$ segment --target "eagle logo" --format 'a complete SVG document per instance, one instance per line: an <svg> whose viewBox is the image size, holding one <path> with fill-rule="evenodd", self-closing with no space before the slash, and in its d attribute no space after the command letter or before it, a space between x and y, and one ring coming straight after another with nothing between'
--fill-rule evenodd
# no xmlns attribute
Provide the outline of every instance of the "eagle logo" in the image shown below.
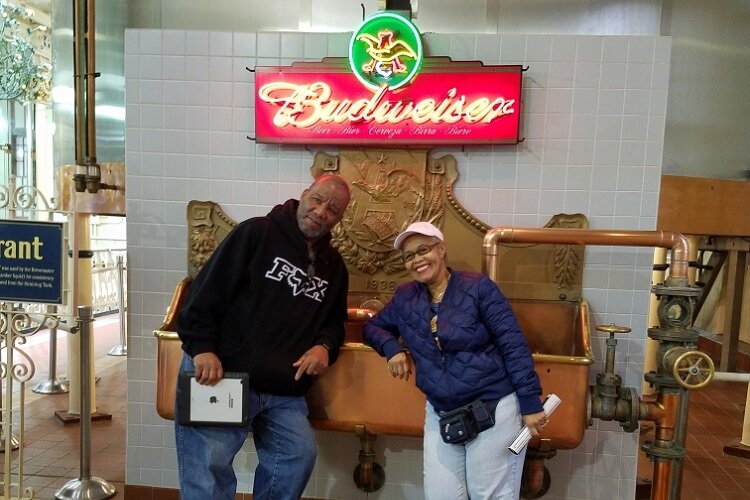
<svg viewBox="0 0 750 500"><path fill-rule="evenodd" d="M407 18L392 12L381 12L366 20L354 34L351 40L349 50L349 60L351 69L359 81L374 92L385 86L390 90L394 90L412 81L421 66L422 58L422 47L421 36L417 28Z"/></svg>
<svg viewBox="0 0 750 500"><path fill-rule="evenodd" d="M368 33L363 33L356 38L367 45L366 52L372 59L362 66L362 70L366 73L370 74L374 72L381 76L385 80L389 79L394 73L405 73L408 67L402 62L401 58L406 57L416 59L417 55L413 49L403 41L393 39L393 32L386 30L378 33L377 39Z"/></svg>

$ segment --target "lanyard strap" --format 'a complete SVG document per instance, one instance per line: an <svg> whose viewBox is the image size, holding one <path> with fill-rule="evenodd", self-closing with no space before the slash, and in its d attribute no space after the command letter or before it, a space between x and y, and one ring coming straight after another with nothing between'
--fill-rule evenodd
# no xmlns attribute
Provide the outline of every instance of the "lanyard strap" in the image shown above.
<svg viewBox="0 0 750 500"><path fill-rule="evenodd" d="M433 315L430 321L430 330L434 340L438 349L442 351L442 349L438 335L438 330L437 326L438 322L438 317L439 303L433 303L430 308L433 314Z"/></svg>

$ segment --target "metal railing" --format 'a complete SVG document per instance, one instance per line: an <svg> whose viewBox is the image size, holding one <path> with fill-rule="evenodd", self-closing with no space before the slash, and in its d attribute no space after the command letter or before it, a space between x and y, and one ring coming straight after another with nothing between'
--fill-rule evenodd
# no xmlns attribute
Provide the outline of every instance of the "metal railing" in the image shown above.
<svg viewBox="0 0 750 500"><path fill-rule="evenodd" d="M0 439L3 451L16 450L12 453L3 453L3 476L0 485L0 499L34 499L34 489L25 484L24 468L25 458L25 435L26 384L36 375L36 366L31 356L22 348L29 338L41 330L59 325L62 317L52 314L33 315L21 309L20 304L0 302L0 350L3 368L0 374L0 386L2 390L0 400Z"/></svg>
<svg viewBox="0 0 750 500"><path fill-rule="evenodd" d="M92 285L93 311L95 315L119 310L121 297L123 302L122 306L126 309L126 295L120 292L126 288L124 285L127 281L126 266L126 249L99 249L93 250L92 267ZM118 259L122 259L122 277L120 277L120 270L118 266Z"/></svg>

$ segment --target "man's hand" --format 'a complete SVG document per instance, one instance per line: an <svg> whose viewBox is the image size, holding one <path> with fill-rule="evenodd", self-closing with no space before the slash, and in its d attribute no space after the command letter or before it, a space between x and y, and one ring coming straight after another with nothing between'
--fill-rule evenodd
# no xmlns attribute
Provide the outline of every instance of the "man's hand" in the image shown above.
<svg viewBox="0 0 750 500"><path fill-rule="evenodd" d="M302 355L298 360L293 363L293 367L298 368L294 378L296 380L300 380L303 374L306 374L310 376L315 376L323 374L328 369L329 356L328 351L323 345L315 345Z"/></svg>
<svg viewBox="0 0 750 500"><path fill-rule="evenodd" d="M199 384L212 386L216 384L222 379L224 374L221 362L214 352L206 352L194 356L193 360L195 368L195 376L196 380Z"/></svg>

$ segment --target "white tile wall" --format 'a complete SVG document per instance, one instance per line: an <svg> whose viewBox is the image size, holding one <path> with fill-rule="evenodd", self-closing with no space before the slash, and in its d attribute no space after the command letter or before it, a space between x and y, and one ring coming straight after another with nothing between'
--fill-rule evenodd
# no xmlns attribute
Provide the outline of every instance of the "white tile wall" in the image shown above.
<svg viewBox="0 0 750 500"><path fill-rule="evenodd" d="M129 321L127 483L175 488L178 484L171 423L157 416L154 405L155 341L151 332L161 323L175 285L186 272L185 204L193 198L218 201L230 216L238 220L265 213L276 203L299 194L308 184L312 152L302 147L255 144L245 138L253 133L253 75L245 67L345 54L350 34L274 33L229 33L186 31L130 30L126 31L126 157L128 168ZM594 229L654 229L662 155L671 40L663 37L505 36L426 34L425 45L429 54L529 66L524 78L524 141L516 146L436 148L433 155L452 154L459 163L458 199L470 210L490 225L541 226L556 212L583 212ZM592 308L594 324L614 322L632 327L632 334L620 342L616 365L627 384L640 388L650 281L651 254L647 249L588 247L583 291ZM547 465L553 478L547 499L634 498L638 435L621 433L618 423L595 421L577 450L561 450ZM319 432L319 460L305 495L321 498L357 498L406 499L422 496L421 440L380 435L376 442L377 462L385 465L386 485L370 495L357 490L351 479L360 446L353 434ZM241 491L249 491L257 458L249 441L235 462ZM593 332L597 372L603 368L604 336Z"/></svg>

